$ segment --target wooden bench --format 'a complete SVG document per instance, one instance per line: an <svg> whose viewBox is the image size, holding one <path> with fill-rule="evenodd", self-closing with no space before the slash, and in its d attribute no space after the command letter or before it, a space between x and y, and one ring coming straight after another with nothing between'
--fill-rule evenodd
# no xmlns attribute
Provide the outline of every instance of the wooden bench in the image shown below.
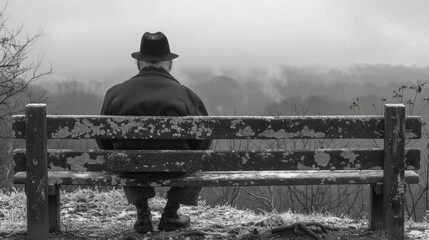
<svg viewBox="0 0 429 240"><path fill-rule="evenodd" d="M419 183L419 177L413 170L420 170L420 149L405 149L405 139L419 139L421 135L421 116L405 116L405 107L401 104L385 104L385 116L283 116L221 117L217 116L201 117L161 117L46 115L46 104L28 104L25 110L25 115L14 116L13 131L16 139L25 139L27 149L17 149L14 153L16 175L14 181L18 184L26 184L27 198L27 233L30 239L47 239L48 230L55 231L60 228L60 185L159 186L239 186L284 185L353 184L371 184L371 205L369 214L370 228L382 227L388 230L395 239L404 239L404 183L413 184ZM47 149L47 139L92 139L94 138L131 139L384 139L384 149L320 149L310 150L288 149L272 149L237 151L190 150L186 151L170 150L93 150ZM145 183L123 178L112 172L189 171L200 170L182 178Z"/></svg>

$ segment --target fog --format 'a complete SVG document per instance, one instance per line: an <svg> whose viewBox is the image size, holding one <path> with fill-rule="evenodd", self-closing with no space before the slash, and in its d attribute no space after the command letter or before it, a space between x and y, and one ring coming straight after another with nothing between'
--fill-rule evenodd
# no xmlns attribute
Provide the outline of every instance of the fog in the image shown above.
<svg viewBox="0 0 429 240"><path fill-rule="evenodd" d="M179 80L199 95L206 105L211 115L258 115L262 114L277 115L286 114L290 115L313 114L356 114L350 107L355 100L359 97L362 110L361 114L381 114L381 99L385 99L389 102L396 102L400 100L394 98L394 92L403 85L410 86L429 80L429 67L413 67L386 65L371 65L367 64L346 68L332 68L281 66L275 75L261 69L255 69L246 73L238 71L215 71L209 68L189 68L181 74ZM116 80L106 80L82 82L76 79L71 78L51 82L41 81L32 85L39 92L47 91L48 101L52 113L77 114L96 114L100 111L104 93L112 85L116 84ZM415 92L412 88L404 90L401 102L414 101ZM416 106L426 103L424 99L429 97L429 92L424 84L424 91L420 92L415 104ZM307 108L307 111L293 111L296 106ZM377 110L374 109L373 104L377 105Z"/></svg>
<svg viewBox="0 0 429 240"><path fill-rule="evenodd" d="M182 1L132 1L120 2L111 0L75 1L62 1L40 0L36 1L14 0L7 3L6 11L10 27L24 23L23 30L30 34L41 28L45 34L34 47L32 57L43 56L46 65L52 64L55 73L47 78L53 80L74 78L80 81L92 81L103 80L122 81L129 78L136 70L134 61L130 56L131 52L138 51L140 39L144 32L163 31L170 40L171 50L180 55L175 64L174 75L183 75L187 68L210 68L216 71L240 70L246 72L258 68L275 72L281 65L298 66L347 67L363 63L373 64L412 65L425 66L429 65L429 31L427 30L429 2L421 0L413 1L391 0L372 1L368 0L356 1L351 0L303 1L263 1L259 0L213 1L186 0Z"/></svg>

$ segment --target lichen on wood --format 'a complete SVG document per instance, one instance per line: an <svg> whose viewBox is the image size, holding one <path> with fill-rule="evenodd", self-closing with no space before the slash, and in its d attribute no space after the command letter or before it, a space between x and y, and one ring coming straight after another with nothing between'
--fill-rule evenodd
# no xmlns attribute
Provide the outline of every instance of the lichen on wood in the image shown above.
<svg viewBox="0 0 429 240"><path fill-rule="evenodd" d="M65 170L76 171L101 171L105 170L130 172L149 171L185 171L202 170L206 171L257 170L306 170L310 169L319 170L383 170L383 153L381 149L332 149L298 150L283 149L267 150L233 151L191 150L187 151L181 150L90 150L86 151L65 149L53 149L48 151L48 169L52 171L61 171ZM406 168L410 170L420 170L420 149L406 149ZM15 171L22 171L26 169L25 164L26 160L25 149L18 149L14 151Z"/></svg>
<svg viewBox="0 0 429 240"><path fill-rule="evenodd" d="M235 116L231 117L217 116L155 117L116 116L70 115L48 115L48 138L69 139L105 138L144 139L233 139L288 139L361 138L366 139L370 138L379 139L384 138L384 127L383 116L260 116ZM421 137L421 117L409 116L406 120L406 138L417 139ZM14 115L13 134L16 138L23 138L25 134L25 117L21 115Z"/></svg>

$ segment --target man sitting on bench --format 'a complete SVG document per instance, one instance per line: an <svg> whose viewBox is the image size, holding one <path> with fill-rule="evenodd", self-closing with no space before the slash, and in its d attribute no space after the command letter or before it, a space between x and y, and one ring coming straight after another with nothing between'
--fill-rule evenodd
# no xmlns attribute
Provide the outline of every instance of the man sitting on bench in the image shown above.
<svg viewBox="0 0 429 240"><path fill-rule="evenodd" d="M136 59L139 73L130 79L109 89L106 93L101 112L104 115L155 116L208 116L207 110L199 97L188 88L180 84L170 73L172 66L172 60L179 56L170 52L169 44L165 35L161 32L153 33L146 32L141 39L140 51L132 53L132 57ZM195 205L202 187L171 187L167 194L167 203L165 207L158 227L159 231L172 231L189 226L190 222L189 216L177 214L180 204ZM121 140L97 139L97 144L101 149L140 150L208 150L211 144L210 140ZM155 196L154 187L124 187L125 194L130 204L135 204L137 211L137 219L133 228L140 233L153 232L152 217L148 204L148 199ZM167 173L124 173L124 176L134 178L142 182L149 182L153 179L174 178L185 174L182 172L171 172Z"/></svg>

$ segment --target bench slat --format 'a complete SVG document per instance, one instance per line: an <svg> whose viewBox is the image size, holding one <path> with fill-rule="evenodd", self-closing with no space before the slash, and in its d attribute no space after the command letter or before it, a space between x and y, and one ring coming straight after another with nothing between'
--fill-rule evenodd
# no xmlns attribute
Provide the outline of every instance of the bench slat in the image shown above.
<svg viewBox="0 0 429 240"><path fill-rule="evenodd" d="M53 171L98 171L109 170L119 172L169 171L184 171L201 170L206 171L275 170L334 170L345 170L349 169L364 170L383 170L383 149L331 149L307 150L235 151L202 151L156 150L132 150L124 151L95 150L89 151L67 150L48 150L48 168ZM406 149L406 170L420 170L420 149ZM18 149L14 151L15 171L26 171L26 162L25 149Z"/></svg>
<svg viewBox="0 0 429 240"><path fill-rule="evenodd" d="M238 116L232 117L210 116L190 117L147 117L113 116L96 116L48 115L48 138L57 139L78 139L101 138L130 139L325 139L353 138L358 139L382 139L384 135L384 116L281 116L277 117L257 116L242 117ZM407 116L406 121L406 137L410 139L421 139L421 124L422 120L420 116ZM25 117L21 115L13 116L14 122L12 126L15 138L25 138Z"/></svg>
<svg viewBox="0 0 429 240"><path fill-rule="evenodd" d="M96 172L88 173L64 172L49 172L49 184L72 185L91 185L114 186L207 186L215 187L218 186L268 186L277 185L312 185L361 184L370 184L383 182L383 171L379 170L353 171L349 170L339 171L282 171L250 172L196 172L181 178L165 180L160 180L156 182L146 183L139 183L132 179L120 177L116 174ZM409 184L418 184L420 178L414 171L405 171L405 181ZM19 172L15 175L14 182L17 184L25 184L26 172Z"/></svg>

